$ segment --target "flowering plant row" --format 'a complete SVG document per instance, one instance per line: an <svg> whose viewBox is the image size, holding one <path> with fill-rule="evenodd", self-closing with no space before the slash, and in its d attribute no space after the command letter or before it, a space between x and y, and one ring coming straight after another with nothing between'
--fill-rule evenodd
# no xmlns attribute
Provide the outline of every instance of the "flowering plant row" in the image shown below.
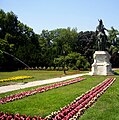
<svg viewBox="0 0 119 120"><path fill-rule="evenodd" d="M13 101L15 100L25 98L23 97L34 95L34 94L44 92L54 88L58 88L59 87L64 86L78 82L82 80L84 80L84 78L75 78L75 79L63 82L56 83L51 85L45 86L32 90L27 91L12 95L5 97L0 99L0 104L2 104Z"/></svg>
<svg viewBox="0 0 119 120"><path fill-rule="evenodd" d="M77 118L78 118L83 114L85 110L91 106L97 99L99 97L106 91L115 80L115 78L110 78L106 79L106 80L95 87L93 88L92 89L81 96L77 98L72 102L68 105L62 108L57 112L50 113L52 114L48 116L44 119L49 120L77 120Z"/></svg>
<svg viewBox="0 0 119 120"><path fill-rule="evenodd" d="M32 78L32 76L15 76L17 77L12 77L4 79L1 79L0 82L4 82L8 81L19 80L30 78Z"/></svg>
<svg viewBox="0 0 119 120"><path fill-rule="evenodd" d="M0 112L0 120L46 120L44 119L43 119L39 116L34 116L34 117L23 115L21 117L21 115L17 113L18 114L14 114L6 113L6 114L2 112Z"/></svg>
<svg viewBox="0 0 119 120"><path fill-rule="evenodd" d="M5 115L2 111L0 114L0 119L6 120L4 119L11 120L77 120L77 118L78 118L83 114L85 110L91 106L92 106L92 105L97 99L99 97L110 87L115 80L115 78L109 78L107 79L106 80L95 87L93 88L89 91L77 98L72 102L68 105L60 109L59 111L51 113L51 115L49 115L44 118L39 117L35 116L33 117L24 115L14 114L16 115L6 113Z"/></svg>

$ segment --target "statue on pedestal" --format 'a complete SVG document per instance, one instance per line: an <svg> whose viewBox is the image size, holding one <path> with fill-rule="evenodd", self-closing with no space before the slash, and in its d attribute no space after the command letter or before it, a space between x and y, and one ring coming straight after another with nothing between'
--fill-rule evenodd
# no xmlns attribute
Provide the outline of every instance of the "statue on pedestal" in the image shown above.
<svg viewBox="0 0 119 120"><path fill-rule="evenodd" d="M97 44L97 47L98 51L105 51L107 46L107 37L105 33L105 30L108 30L104 27L103 22L101 19L97 21L99 21L99 24L96 28Z"/></svg>
<svg viewBox="0 0 119 120"><path fill-rule="evenodd" d="M106 52L107 46L107 42L108 44L106 33L105 35L105 30L108 30L104 27L103 22L100 18L99 23L99 24L96 29L97 43L97 47L98 51L95 51L94 56L93 54L94 60L94 61L92 65L92 71L89 73L92 75L113 75L113 73L110 61L110 57L111 57L107 51Z"/></svg>

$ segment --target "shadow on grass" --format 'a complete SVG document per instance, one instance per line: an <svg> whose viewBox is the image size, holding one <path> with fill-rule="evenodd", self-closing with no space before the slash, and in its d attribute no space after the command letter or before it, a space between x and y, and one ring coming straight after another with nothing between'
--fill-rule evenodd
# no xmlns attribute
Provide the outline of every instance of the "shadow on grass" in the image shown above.
<svg viewBox="0 0 119 120"><path fill-rule="evenodd" d="M119 75L119 73L114 71L114 73L113 71L114 75Z"/></svg>

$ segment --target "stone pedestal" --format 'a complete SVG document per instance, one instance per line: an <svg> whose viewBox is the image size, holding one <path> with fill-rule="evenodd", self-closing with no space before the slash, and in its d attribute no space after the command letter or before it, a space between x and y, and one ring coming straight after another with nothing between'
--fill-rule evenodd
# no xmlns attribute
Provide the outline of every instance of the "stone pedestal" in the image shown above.
<svg viewBox="0 0 119 120"><path fill-rule="evenodd" d="M113 75L113 73L110 61L110 56L108 52L106 51L95 51L93 58L94 56L94 63L92 65L92 71L89 73L92 75Z"/></svg>

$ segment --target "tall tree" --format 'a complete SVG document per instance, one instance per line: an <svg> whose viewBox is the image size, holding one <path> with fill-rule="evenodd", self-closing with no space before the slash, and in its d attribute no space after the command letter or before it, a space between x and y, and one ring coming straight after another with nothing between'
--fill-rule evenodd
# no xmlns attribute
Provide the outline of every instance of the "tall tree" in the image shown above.
<svg viewBox="0 0 119 120"><path fill-rule="evenodd" d="M117 35L119 35L119 31L116 29L113 28L115 27L111 27L110 31L109 29L108 32L108 39L111 45L116 46L118 43L119 45L119 40Z"/></svg>
<svg viewBox="0 0 119 120"><path fill-rule="evenodd" d="M78 52L82 55L86 57L90 63L90 65L93 61L92 60L94 59L92 59L94 51L96 50L96 36L95 32L91 31L81 32L83 31L79 32L78 39L77 44L76 42L77 46L77 52Z"/></svg>
<svg viewBox="0 0 119 120"><path fill-rule="evenodd" d="M113 27L112 26L110 30L108 30L108 38L110 47L109 48L109 53L111 54L111 58L110 62L112 63L112 67L119 67L118 62L119 64L119 52L118 54L119 48L119 38L118 34L119 36L119 31Z"/></svg>

